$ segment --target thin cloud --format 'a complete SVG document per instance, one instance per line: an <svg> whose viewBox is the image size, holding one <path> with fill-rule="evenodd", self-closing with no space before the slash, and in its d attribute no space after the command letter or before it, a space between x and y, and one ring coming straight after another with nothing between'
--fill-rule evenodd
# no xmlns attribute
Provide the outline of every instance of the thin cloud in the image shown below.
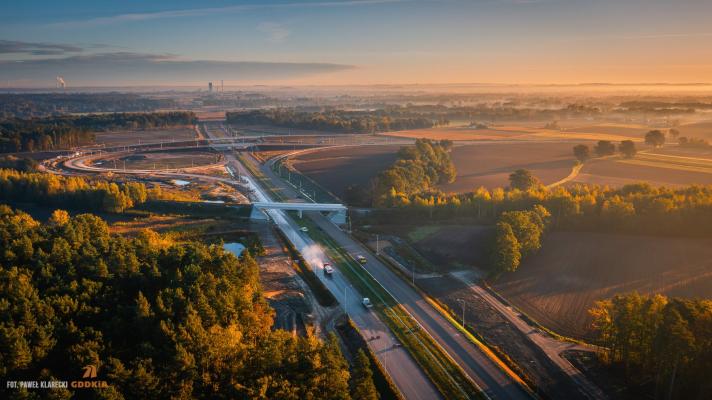
<svg viewBox="0 0 712 400"><path fill-rule="evenodd" d="M284 40L292 34L287 28L282 25L278 23L270 22L264 22L259 25L257 29L262 32L268 35L268 41L275 43L280 43L284 41Z"/></svg>
<svg viewBox="0 0 712 400"><path fill-rule="evenodd" d="M69 21L50 24L51 27L70 28L111 24L162 19L205 16L219 14L244 12L245 11L263 9L292 8L314 8L337 7L347 7L371 5L408 2L411 0L346 0L342 1L325 1L290 3L268 3L219 7L173 10L142 13L128 13L96 18L85 20Z"/></svg>
<svg viewBox="0 0 712 400"><path fill-rule="evenodd" d="M337 72L354 68L350 65L323 63L305 63L201 60L183 60L172 54L154 54L127 52L106 53L81 55L59 58L34 59L11 61L0 61L0 80L17 80L30 79L36 81L53 82L55 76L61 75L69 82L106 82L139 81L158 83L209 81L215 79L222 79L236 81L284 79L327 73Z"/></svg>
<svg viewBox="0 0 712 400"><path fill-rule="evenodd" d="M70 53L78 53L83 51L83 48L77 46L62 44L39 42L26 42L18 41L0 40L0 54L24 54L45 56L52 55L64 55Z"/></svg>

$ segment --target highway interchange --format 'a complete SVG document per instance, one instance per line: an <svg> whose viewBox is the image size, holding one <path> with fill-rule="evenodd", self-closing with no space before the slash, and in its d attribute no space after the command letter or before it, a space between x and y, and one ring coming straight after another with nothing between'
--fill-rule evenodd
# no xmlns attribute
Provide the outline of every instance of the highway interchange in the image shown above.
<svg viewBox="0 0 712 400"><path fill-rule="evenodd" d="M420 366L376 314L361 305L362 297L343 274L337 269L331 277L321 273L324 262L332 262L321 248L285 211L278 209L265 209L266 213L274 224L303 255L325 285L337 298L345 311L359 329L370 347L405 398L410 399L430 399L443 397ZM536 397L523 384L463 334L437 310L417 291L374 256L369 255L367 263L363 266L382 287L396 299L441 348L483 392L484 397L496 399L522 399ZM225 143L224 139L212 138L209 129L202 129L208 139L204 144L224 153L227 161L226 165L241 183L249 187L248 194L252 202L269 203L275 201L250 172L235 156L234 150L250 146L245 143ZM120 173L194 179L235 183L233 179L191 173L186 171L127 170L104 168L88 164L94 156L80 155L64 161L66 168L94 173L110 170ZM304 215L310 219L348 254L369 254L365 247L320 212L308 212ZM263 165L256 161L250 168L256 168L291 201L300 201L304 197L273 173L271 166L273 160ZM162 148L164 144L152 144L153 148L158 146ZM246 163L255 161L246 156ZM119 151L131 151L125 147Z"/></svg>

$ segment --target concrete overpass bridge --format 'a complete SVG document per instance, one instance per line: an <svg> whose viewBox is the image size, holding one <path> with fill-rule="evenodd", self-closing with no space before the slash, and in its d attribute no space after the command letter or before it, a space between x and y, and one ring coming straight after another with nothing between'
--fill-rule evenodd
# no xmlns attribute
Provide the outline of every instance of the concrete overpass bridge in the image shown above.
<svg viewBox="0 0 712 400"><path fill-rule="evenodd" d="M276 202L252 202L253 207L251 217L252 219L268 219L265 210L274 210L297 211L301 219L303 211L311 211L328 212L329 219L335 223L342 225L346 223L346 217L347 207L342 204L330 203L298 203Z"/></svg>

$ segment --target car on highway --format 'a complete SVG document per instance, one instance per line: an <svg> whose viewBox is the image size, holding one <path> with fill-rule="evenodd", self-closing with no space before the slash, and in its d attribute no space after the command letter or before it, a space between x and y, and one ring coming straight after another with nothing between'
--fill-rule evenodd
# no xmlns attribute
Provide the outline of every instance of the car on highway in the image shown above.
<svg viewBox="0 0 712 400"><path fill-rule="evenodd" d="M364 264L368 261L367 260L364 256L360 255L357 255L356 258L359 263Z"/></svg>
<svg viewBox="0 0 712 400"><path fill-rule="evenodd" d="M304 226L305 227L301 227L300 230L300 231L304 232L308 232L309 231L308 227Z"/></svg>
<svg viewBox="0 0 712 400"><path fill-rule="evenodd" d="M369 309L373 307L373 305L368 297L366 297L362 299L362 303L365 308Z"/></svg>
<svg viewBox="0 0 712 400"><path fill-rule="evenodd" d="M334 270L331 264L327 262L323 264L323 270L325 275L332 275L334 271Z"/></svg>

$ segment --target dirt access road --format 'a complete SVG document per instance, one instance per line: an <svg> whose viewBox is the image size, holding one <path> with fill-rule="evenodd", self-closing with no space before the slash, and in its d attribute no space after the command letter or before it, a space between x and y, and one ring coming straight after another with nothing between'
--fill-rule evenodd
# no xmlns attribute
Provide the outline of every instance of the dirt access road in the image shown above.
<svg viewBox="0 0 712 400"><path fill-rule="evenodd" d="M589 399L604 399L608 398L603 391L591 382L567 360L561 354L567 350L578 350L591 351L592 349L573 343L557 340L548 334L530 326L514 309L506 305L477 283L477 279L471 271L461 271L449 274L464 283L468 288L494 308L515 327L544 352L547 357L565 374L572 379L585 397Z"/></svg>

